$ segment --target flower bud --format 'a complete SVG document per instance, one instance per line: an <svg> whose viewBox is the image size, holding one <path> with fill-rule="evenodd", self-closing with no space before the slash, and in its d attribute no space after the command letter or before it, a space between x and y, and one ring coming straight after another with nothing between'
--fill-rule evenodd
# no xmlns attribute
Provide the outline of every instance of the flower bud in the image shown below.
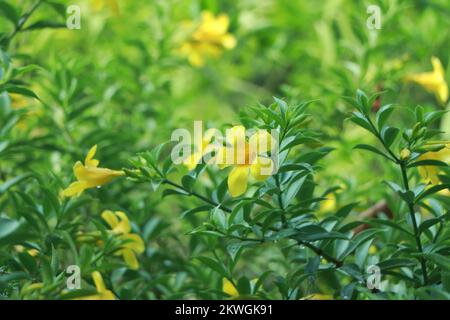
<svg viewBox="0 0 450 320"><path fill-rule="evenodd" d="M402 160L406 160L410 158L411 153L409 149L405 148L401 150L400 155L400 159Z"/></svg>

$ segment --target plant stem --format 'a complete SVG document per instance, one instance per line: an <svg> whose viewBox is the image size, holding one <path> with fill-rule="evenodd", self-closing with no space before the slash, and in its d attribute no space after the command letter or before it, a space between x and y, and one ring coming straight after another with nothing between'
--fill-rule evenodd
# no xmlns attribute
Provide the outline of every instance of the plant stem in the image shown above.
<svg viewBox="0 0 450 320"><path fill-rule="evenodd" d="M11 43L10 42L15 36L23 27L29 18L33 13L43 2L42 0L37 0L39 1L35 2L33 6L20 18L18 23L15 27L12 33L8 36L7 40L7 44Z"/></svg>
<svg viewBox="0 0 450 320"><path fill-rule="evenodd" d="M414 207L412 203L408 203L408 206L410 217L412 221L416 243L417 248L420 253L423 253L423 249L421 241L419 232L418 231L417 220L416 222ZM405 162L401 161L400 163L400 167L402 175L403 183L405 190L406 191L410 191L408 179L406 169ZM422 255L419 259L420 260L421 268L423 276L423 284L426 285L428 281L428 279L425 260Z"/></svg>
<svg viewBox="0 0 450 320"><path fill-rule="evenodd" d="M278 175L277 173L274 178L275 178L276 185L280 192L278 194L277 192L278 203L281 210L281 219L283 227L286 227L287 225L287 221L284 208L282 199L281 188Z"/></svg>
<svg viewBox="0 0 450 320"><path fill-rule="evenodd" d="M321 249L308 242L298 240L298 244L301 245L303 245L309 248L313 251L319 256L321 256L326 259L326 260L335 264L337 268L341 267L343 264L343 262L331 256L326 253Z"/></svg>
<svg viewBox="0 0 450 320"><path fill-rule="evenodd" d="M216 202L196 192L187 190L187 189L180 185L164 177L163 182L164 183L170 185L179 189L182 190L190 195L194 196L209 204L213 205L214 207L218 207L227 212L231 214L232 210L219 203Z"/></svg>

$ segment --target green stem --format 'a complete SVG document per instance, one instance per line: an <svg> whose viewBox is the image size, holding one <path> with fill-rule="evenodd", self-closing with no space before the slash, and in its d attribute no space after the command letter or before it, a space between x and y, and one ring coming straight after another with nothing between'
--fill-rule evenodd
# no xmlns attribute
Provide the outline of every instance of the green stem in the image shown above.
<svg viewBox="0 0 450 320"><path fill-rule="evenodd" d="M341 267L343 264L343 262L331 256L326 253L321 249L308 242L303 241L299 240L298 243L299 245L303 245L309 248L313 251L319 256L321 256L326 259L326 260L335 264L337 268Z"/></svg>
<svg viewBox="0 0 450 320"><path fill-rule="evenodd" d="M187 189L180 185L164 177L163 182L165 184L167 184L182 190L190 195L194 196L203 201L214 206L214 207L218 207L227 212L230 213L233 211L222 204L214 201L196 192L187 190Z"/></svg>
<svg viewBox="0 0 450 320"><path fill-rule="evenodd" d="M279 206L282 211L281 212L281 219L283 227L286 227L287 225L287 219L285 214L285 210L283 204L280 184L278 174L277 175L276 173L275 178L276 185L279 190L279 192L277 192L277 197Z"/></svg>
<svg viewBox="0 0 450 320"><path fill-rule="evenodd" d="M20 19L18 23L15 27L12 33L8 36L7 40L7 44L11 43L10 42L23 27L29 18L34 12L43 2L42 0L38 0L38 1L34 3L34 4Z"/></svg>
<svg viewBox="0 0 450 320"><path fill-rule="evenodd" d="M408 203L408 206L410 217L412 221L416 243L417 248L420 253L423 253L423 249L420 237L420 235L418 231L417 220L416 222L414 207L412 203ZM403 162L400 162L400 167L402 175L403 183L406 192L410 191L408 179L406 169L405 162L401 161ZM428 279L425 259L422 255L419 259L420 260L421 268L423 276L423 284L426 285L428 281Z"/></svg>

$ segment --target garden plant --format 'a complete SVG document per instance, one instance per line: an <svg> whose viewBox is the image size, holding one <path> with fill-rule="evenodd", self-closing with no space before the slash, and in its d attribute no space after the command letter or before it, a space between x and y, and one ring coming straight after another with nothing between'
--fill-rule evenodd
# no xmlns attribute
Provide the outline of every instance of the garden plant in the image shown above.
<svg viewBox="0 0 450 320"><path fill-rule="evenodd" d="M167 299L292 300L381 300L450 299L450 119L449 109L450 53L450 4L447 0L311 1L271 0L145 0L0 0L0 299L163 300Z"/></svg>

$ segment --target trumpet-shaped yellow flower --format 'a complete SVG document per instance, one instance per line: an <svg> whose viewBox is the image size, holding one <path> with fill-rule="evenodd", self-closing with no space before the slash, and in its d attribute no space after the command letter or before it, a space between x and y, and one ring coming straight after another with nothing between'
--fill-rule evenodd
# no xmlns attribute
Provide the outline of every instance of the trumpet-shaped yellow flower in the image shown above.
<svg viewBox="0 0 450 320"><path fill-rule="evenodd" d="M449 95L449 91L448 86L445 80L445 75L443 67L441 61L436 57L432 57L431 61L433 68L433 72L427 72L411 75L406 76L406 81L414 82L420 85L430 92L434 94L439 102L439 103L444 104L447 102Z"/></svg>
<svg viewBox="0 0 450 320"><path fill-rule="evenodd" d="M120 13L119 6L117 0L91 0L91 7L92 7L94 11L100 11L107 7L116 15L119 15Z"/></svg>
<svg viewBox="0 0 450 320"><path fill-rule="evenodd" d="M117 177L122 176L125 174L123 171L118 171L105 168L98 168L99 161L93 158L95 154L97 149L97 145L94 145L89 151L85 159L84 165L79 161L76 162L73 168L74 173L77 181L70 184L68 188L63 191L63 195L71 197L74 196L79 196L85 190L90 188L94 188L108 183Z"/></svg>
<svg viewBox="0 0 450 320"><path fill-rule="evenodd" d="M102 217L110 227L113 234L117 236L120 240L124 242L120 249L115 253L122 256L125 262L130 268L135 270L139 268L139 264L136 255L142 253L145 249L144 241L139 235L131 233L131 226L129 222L128 218L124 212L118 211L114 212L107 210L102 213Z"/></svg>
<svg viewBox="0 0 450 320"><path fill-rule="evenodd" d="M97 292L96 294L88 296L77 298L77 300L115 300L115 297L112 291L108 290L105 285L102 276L99 271L93 271L92 276Z"/></svg>
<svg viewBox="0 0 450 320"><path fill-rule="evenodd" d="M239 292L238 291L232 282L226 278L223 278L222 285L222 291L227 294L231 297L235 297L239 296Z"/></svg>
<svg viewBox="0 0 450 320"><path fill-rule="evenodd" d="M259 131L250 137L248 143L245 138L245 128L242 126L235 126L229 130L226 139L227 145L218 151L217 162L220 168L232 165L234 166L229 175L227 182L229 191L232 197L236 197L245 193L247 189L249 175L260 181L264 181L272 174L274 167L273 161L269 158L260 156L260 154L273 151L274 147L274 139L267 131L263 130Z"/></svg>
<svg viewBox="0 0 450 320"><path fill-rule="evenodd" d="M192 34L189 40L182 45L180 49L181 54L187 56L189 61L193 66L197 67L204 66L205 58L210 57L216 57L220 55L224 49L230 50L236 46L236 39L232 34L228 33L229 23L229 18L226 14L221 14L216 17L209 11L202 12L200 24Z"/></svg>
<svg viewBox="0 0 450 320"><path fill-rule="evenodd" d="M202 159L204 155L205 155L217 149L216 145L212 144L212 140L214 136L216 129L211 128L207 130L203 136L200 141L194 141L194 152L190 155L184 159L183 163L189 170L193 170Z"/></svg>
<svg viewBox="0 0 450 320"><path fill-rule="evenodd" d="M438 175L441 170L439 166L419 166L419 172L422 177L426 183L437 184L439 183L439 179ZM446 144L444 148L436 152L428 152L420 156L419 160L439 160L448 164L450 163L450 144Z"/></svg>

